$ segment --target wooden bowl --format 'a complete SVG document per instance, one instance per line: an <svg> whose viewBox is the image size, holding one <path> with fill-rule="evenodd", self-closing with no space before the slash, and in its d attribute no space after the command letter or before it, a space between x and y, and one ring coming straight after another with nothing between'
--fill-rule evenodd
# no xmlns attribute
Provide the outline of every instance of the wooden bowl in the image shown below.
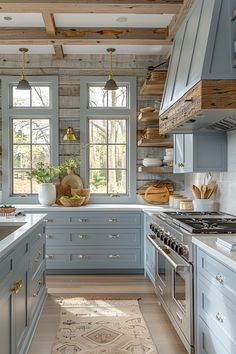
<svg viewBox="0 0 236 354"><path fill-rule="evenodd" d="M72 196L76 196L76 195L80 196L85 197L85 199L83 205L89 204L88 203L88 202L90 198L90 189L88 188L84 189L71 189L71 192Z"/></svg>
<svg viewBox="0 0 236 354"><path fill-rule="evenodd" d="M16 208L15 207L11 207L9 208L0 208L0 214L5 215L11 214L12 213L16 211Z"/></svg>
<svg viewBox="0 0 236 354"><path fill-rule="evenodd" d="M141 109L140 107L140 112L145 113L149 113L150 112L151 113L155 111L155 108L151 107L142 107Z"/></svg>
<svg viewBox="0 0 236 354"><path fill-rule="evenodd" d="M80 206L84 203L85 197L81 197L80 199L72 199L64 198L64 197L63 195L60 199L61 204L66 207L76 207Z"/></svg>

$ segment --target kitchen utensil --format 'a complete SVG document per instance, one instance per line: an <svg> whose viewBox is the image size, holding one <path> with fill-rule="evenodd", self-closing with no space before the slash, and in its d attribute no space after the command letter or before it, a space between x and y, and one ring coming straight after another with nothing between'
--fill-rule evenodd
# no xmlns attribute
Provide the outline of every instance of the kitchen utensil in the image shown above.
<svg viewBox="0 0 236 354"><path fill-rule="evenodd" d="M211 184L213 185L208 185L207 187L208 189L207 193L207 197L206 198L208 199L216 193L218 187L217 184Z"/></svg>
<svg viewBox="0 0 236 354"><path fill-rule="evenodd" d="M201 192L199 188L195 185L194 186L193 184L191 189L193 194L196 200L197 199L201 199Z"/></svg>
<svg viewBox="0 0 236 354"><path fill-rule="evenodd" d="M207 187L204 183L203 186L202 184L200 188L201 192L201 199L205 199L206 197Z"/></svg>

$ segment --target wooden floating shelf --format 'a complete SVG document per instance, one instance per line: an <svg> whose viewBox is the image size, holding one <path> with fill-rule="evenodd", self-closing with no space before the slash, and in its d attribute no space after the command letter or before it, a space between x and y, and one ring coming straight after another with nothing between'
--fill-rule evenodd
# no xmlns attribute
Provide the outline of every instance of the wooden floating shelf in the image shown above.
<svg viewBox="0 0 236 354"><path fill-rule="evenodd" d="M144 112L146 113L141 112L138 117L138 123L145 123L148 122L146 123L156 122L157 124L159 117L159 116L158 112L154 111L155 112Z"/></svg>
<svg viewBox="0 0 236 354"><path fill-rule="evenodd" d="M164 167L150 166L144 166L140 165L139 167L138 165L138 172L153 173L173 173L173 167L166 167L168 166Z"/></svg>
<svg viewBox="0 0 236 354"><path fill-rule="evenodd" d="M153 71L150 75L150 78L146 79L140 91L140 95L143 96L155 96L162 95L163 93L165 83L167 74L167 70L161 70L157 71Z"/></svg>
<svg viewBox="0 0 236 354"><path fill-rule="evenodd" d="M165 139L147 139L141 138L138 142L138 146L141 147L161 147L172 148L173 146L173 142L171 140Z"/></svg>

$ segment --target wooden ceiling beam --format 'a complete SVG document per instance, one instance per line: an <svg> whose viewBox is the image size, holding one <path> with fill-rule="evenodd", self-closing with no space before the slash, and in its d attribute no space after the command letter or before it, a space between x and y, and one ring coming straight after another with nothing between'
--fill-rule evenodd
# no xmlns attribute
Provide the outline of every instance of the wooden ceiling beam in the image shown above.
<svg viewBox="0 0 236 354"><path fill-rule="evenodd" d="M6 0L0 3L0 12L5 13L17 12L20 13L41 13L45 12L50 13L123 13L146 14L177 14L180 10L183 0L128 0L130 1L122 0L117 1L107 0L94 0L90 1L86 0L44 0L40 1L36 0Z"/></svg>
<svg viewBox="0 0 236 354"><path fill-rule="evenodd" d="M174 36L184 19L192 5L194 1L195 0L184 0L183 3L183 4L179 12L173 18L168 27L169 34L168 38L171 40L173 40Z"/></svg>
<svg viewBox="0 0 236 354"><path fill-rule="evenodd" d="M64 45L68 44L75 45L95 45L106 44L113 45L117 44L162 45L169 45L172 43L167 38L168 32L167 28L63 28L57 29L56 34L48 34L45 28L3 28L2 26L0 33L0 44L18 44L22 45L25 44Z"/></svg>
<svg viewBox="0 0 236 354"><path fill-rule="evenodd" d="M43 18L45 25L46 32L50 35L56 35L57 30L56 27L55 22L54 15L49 13L42 13ZM53 45L56 58L59 59L63 59L64 57L64 53L62 45Z"/></svg>

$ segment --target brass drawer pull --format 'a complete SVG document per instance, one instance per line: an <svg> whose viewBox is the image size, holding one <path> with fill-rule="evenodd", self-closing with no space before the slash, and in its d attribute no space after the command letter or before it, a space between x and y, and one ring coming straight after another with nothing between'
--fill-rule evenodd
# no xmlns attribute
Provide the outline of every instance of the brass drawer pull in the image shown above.
<svg viewBox="0 0 236 354"><path fill-rule="evenodd" d="M119 259L120 257L121 256L117 254L115 255L109 255L109 258L112 259Z"/></svg>
<svg viewBox="0 0 236 354"><path fill-rule="evenodd" d="M161 120L164 121L168 119L168 116L164 117L161 117Z"/></svg>
<svg viewBox="0 0 236 354"><path fill-rule="evenodd" d="M38 233L38 235L37 239L40 240L42 238L42 234L40 233Z"/></svg>
<svg viewBox="0 0 236 354"><path fill-rule="evenodd" d="M113 223L118 222L118 219L116 218L111 218L110 217L109 222L115 222Z"/></svg>
<svg viewBox="0 0 236 354"><path fill-rule="evenodd" d="M178 312L176 312L177 319L182 323L182 318Z"/></svg>
<svg viewBox="0 0 236 354"><path fill-rule="evenodd" d="M87 255L79 255L79 258L82 259L88 259L90 257Z"/></svg>
<svg viewBox="0 0 236 354"><path fill-rule="evenodd" d="M53 239L53 235L46 235L46 239Z"/></svg>
<svg viewBox="0 0 236 354"><path fill-rule="evenodd" d="M84 223L88 222L88 219L86 218L81 218L80 217L79 222Z"/></svg>
<svg viewBox="0 0 236 354"><path fill-rule="evenodd" d="M46 255L46 259L51 260L55 258L55 256L53 255Z"/></svg>
<svg viewBox="0 0 236 354"><path fill-rule="evenodd" d="M34 262L36 262L37 263L40 259L42 254L39 250L38 255L34 260Z"/></svg>
<svg viewBox="0 0 236 354"><path fill-rule="evenodd" d="M53 221L53 219L45 219L43 220L47 223L52 223Z"/></svg>
<svg viewBox="0 0 236 354"><path fill-rule="evenodd" d="M216 278L216 279L219 283L223 284L224 280L224 276L219 273L218 273L215 278Z"/></svg>
<svg viewBox="0 0 236 354"><path fill-rule="evenodd" d="M39 281L38 283L39 287L37 292L33 294L33 297L37 297L39 294L42 287L42 283L43 285L42 281Z"/></svg>
<svg viewBox="0 0 236 354"><path fill-rule="evenodd" d="M85 239L89 236L85 234L83 235L79 235L77 236L81 239Z"/></svg>
<svg viewBox="0 0 236 354"><path fill-rule="evenodd" d="M217 311L216 318L219 322L223 323L224 319L223 315L219 312L218 313Z"/></svg>
<svg viewBox="0 0 236 354"><path fill-rule="evenodd" d="M11 292L17 294L22 286L23 286L23 280L18 280L17 282L16 280L14 284L10 289Z"/></svg>
<svg viewBox="0 0 236 354"><path fill-rule="evenodd" d="M158 286L160 293L161 297L163 294L163 290L158 284Z"/></svg>
<svg viewBox="0 0 236 354"><path fill-rule="evenodd" d="M184 163L178 163L178 167L182 168L183 166L184 168Z"/></svg>
<svg viewBox="0 0 236 354"><path fill-rule="evenodd" d="M120 235L118 234L112 234L107 236L111 239L119 239L120 237Z"/></svg>
<svg viewBox="0 0 236 354"><path fill-rule="evenodd" d="M193 102L193 98L188 98L190 99L185 99L184 102L186 103L190 103L191 102L192 103Z"/></svg>

